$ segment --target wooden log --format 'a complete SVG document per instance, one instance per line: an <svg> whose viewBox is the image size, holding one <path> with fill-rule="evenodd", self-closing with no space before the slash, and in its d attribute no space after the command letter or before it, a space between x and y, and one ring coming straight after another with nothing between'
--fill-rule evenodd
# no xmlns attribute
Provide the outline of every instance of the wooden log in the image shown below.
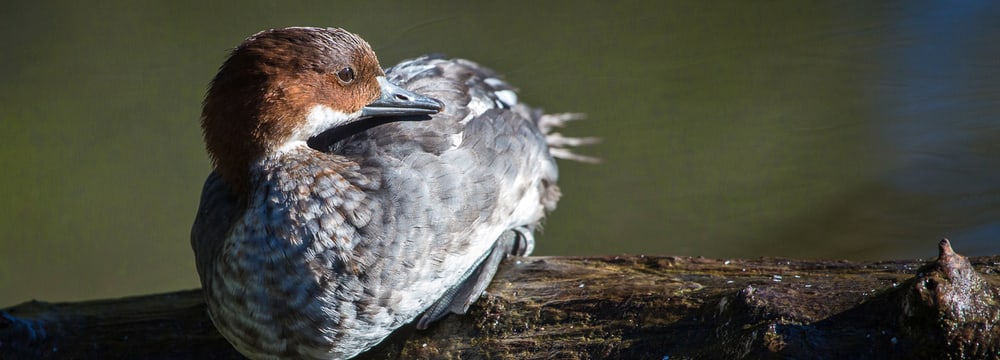
<svg viewBox="0 0 1000 360"><path fill-rule="evenodd" d="M845 261L803 261L771 258L752 260L723 260L683 257L536 257L512 259L504 265L484 297L463 316L451 315L424 332L405 326L363 358L559 359L814 358L1000 358L1000 295L1000 255L968 259L954 253L946 239L941 241L939 258L927 264L916 261L849 262ZM0 358L137 358L150 359L241 358L211 326L199 289L152 295L71 303L28 302L0 311Z"/></svg>

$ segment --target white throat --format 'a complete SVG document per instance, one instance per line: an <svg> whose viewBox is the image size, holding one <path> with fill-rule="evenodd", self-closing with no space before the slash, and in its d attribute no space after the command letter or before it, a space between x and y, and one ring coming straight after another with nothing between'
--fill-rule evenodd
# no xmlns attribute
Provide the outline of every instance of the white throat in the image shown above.
<svg viewBox="0 0 1000 360"><path fill-rule="evenodd" d="M310 110L303 125L295 129L287 141L278 148L279 153L301 146L307 146L306 141L310 138L332 128L344 125L360 118L360 111L352 113L346 113L335 110L325 105L315 105Z"/></svg>

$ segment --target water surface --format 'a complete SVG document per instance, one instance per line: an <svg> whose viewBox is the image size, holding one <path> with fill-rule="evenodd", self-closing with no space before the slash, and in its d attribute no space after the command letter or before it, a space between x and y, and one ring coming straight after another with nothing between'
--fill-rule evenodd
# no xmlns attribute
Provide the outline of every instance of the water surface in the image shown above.
<svg viewBox="0 0 1000 360"><path fill-rule="evenodd" d="M561 184L565 197L538 239L537 255L657 254L738 257L778 256L802 258L861 259L933 257L937 239L950 236L957 250L968 255L1000 254L1000 46L1000 2L857 1L815 6L796 1L747 2L661 2L646 4L510 1L473 5L463 2L418 5L387 2L218 2L211 4L103 2L99 5L56 1L0 4L0 166L0 307L28 299L69 300L130 295L198 286L188 236L203 179L209 170L197 119L206 85L230 48L257 30L294 25L340 26L363 35L376 49L384 66L431 51L470 58L500 70L520 91L520 99L553 112L583 112L589 117L564 131L569 136L602 136L604 143L583 151L604 158L602 165L561 164Z"/></svg>

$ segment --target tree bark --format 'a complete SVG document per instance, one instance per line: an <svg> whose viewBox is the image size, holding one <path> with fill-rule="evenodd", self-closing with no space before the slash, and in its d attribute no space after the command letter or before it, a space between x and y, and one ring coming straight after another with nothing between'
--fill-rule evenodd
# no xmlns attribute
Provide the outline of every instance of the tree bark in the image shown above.
<svg viewBox="0 0 1000 360"><path fill-rule="evenodd" d="M451 315L424 332L406 326L363 357L374 359L449 358L474 359L542 359L831 358L954 358L1000 358L1000 293L1000 255L968 259L954 253L946 239L941 241L939 258L926 264L916 261L849 262L845 261L803 261L783 259L728 260L682 257L535 257L510 259L497 274L486 294L463 316ZM199 289L127 298L69 303L28 302L0 311L0 359L41 358L137 358L150 359L241 358L212 327Z"/></svg>

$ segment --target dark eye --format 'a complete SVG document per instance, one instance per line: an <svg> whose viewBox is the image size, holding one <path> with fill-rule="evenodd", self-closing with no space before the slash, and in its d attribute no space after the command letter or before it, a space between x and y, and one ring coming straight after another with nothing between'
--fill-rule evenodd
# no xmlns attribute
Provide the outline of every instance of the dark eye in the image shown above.
<svg viewBox="0 0 1000 360"><path fill-rule="evenodd" d="M340 81L345 84L351 83L355 78L355 73L351 67L346 67L337 72L337 75Z"/></svg>

